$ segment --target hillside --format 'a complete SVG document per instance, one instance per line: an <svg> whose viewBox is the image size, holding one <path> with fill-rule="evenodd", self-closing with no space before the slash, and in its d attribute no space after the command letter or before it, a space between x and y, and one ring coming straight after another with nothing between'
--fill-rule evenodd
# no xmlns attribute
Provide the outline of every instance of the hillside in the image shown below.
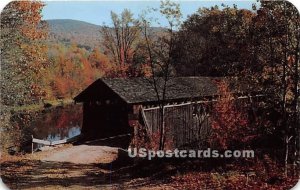
<svg viewBox="0 0 300 190"><path fill-rule="evenodd" d="M82 21L67 19L55 19L53 20L45 20L48 24L50 32L49 39L50 42L61 42L67 45L74 43L78 44L79 47L82 47L88 50L90 50L97 46L97 47L101 47L101 36L100 29L101 31L101 26ZM151 27L151 29L150 33L158 33L164 31L165 31L165 29L160 27Z"/></svg>
<svg viewBox="0 0 300 190"><path fill-rule="evenodd" d="M50 42L62 42L66 44L75 43L83 47L88 50L93 47L101 45L100 44L101 36L100 32L101 26L96 25L89 23L81 21L68 19L56 19L54 20L46 20L48 24L50 32L49 39Z"/></svg>

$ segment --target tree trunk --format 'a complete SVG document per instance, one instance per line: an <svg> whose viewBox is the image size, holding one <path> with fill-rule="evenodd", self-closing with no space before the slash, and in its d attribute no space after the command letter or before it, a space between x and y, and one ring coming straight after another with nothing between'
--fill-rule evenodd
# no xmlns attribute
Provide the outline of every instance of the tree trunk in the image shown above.
<svg viewBox="0 0 300 190"><path fill-rule="evenodd" d="M287 134L285 137L285 175L287 178L288 174L288 162L289 148L289 138Z"/></svg>
<svg viewBox="0 0 300 190"><path fill-rule="evenodd" d="M160 119L161 117L160 124L160 137L159 146L159 150L164 150L165 138L165 126L164 111L164 107L163 105L160 109Z"/></svg>

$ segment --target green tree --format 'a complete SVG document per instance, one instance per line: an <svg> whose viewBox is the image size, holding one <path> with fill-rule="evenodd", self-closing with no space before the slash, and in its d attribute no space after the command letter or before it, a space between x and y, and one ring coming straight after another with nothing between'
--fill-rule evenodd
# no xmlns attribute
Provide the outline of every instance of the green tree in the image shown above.
<svg viewBox="0 0 300 190"><path fill-rule="evenodd" d="M224 5L223 10L216 6L211 8L202 8L188 18L182 25L179 31L176 35L174 51L172 53L175 68L179 75L191 75L214 76L235 76L242 72L247 65L249 58L251 55L251 50L249 47L249 31L251 24L251 22L255 15L255 13L249 10L228 7Z"/></svg>

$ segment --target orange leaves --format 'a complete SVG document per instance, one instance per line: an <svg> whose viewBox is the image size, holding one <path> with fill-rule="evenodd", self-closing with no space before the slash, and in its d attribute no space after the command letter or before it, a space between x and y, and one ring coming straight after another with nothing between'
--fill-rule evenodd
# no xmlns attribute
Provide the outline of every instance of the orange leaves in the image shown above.
<svg viewBox="0 0 300 190"><path fill-rule="evenodd" d="M48 79L51 84L52 89L54 97L72 97L74 96L93 82L98 78L103 77L105 74L110 73L113 67L110 63L107 57L103 54L97 49L90 53L83 49L78 47L76 44L73 44L69 47L58 45L54 45L55 49L52 50L52 57L53 63L50 69Z"/></svg>
<svg viewBox="0 0 300 190"><path fill-rule="evenodd" d="M83 66L83 75L85 80L85 84L88 85L90 85L94 80L94 71L90 63L87 59L83 58L80 59L80 60Z"/></svg>
<svg viewBox="0 0 300 190"><path fill-rule="evenodd" d="M112 77L119 77L124 78L128 77L128 75L129 65L112 65L112 67L106 74L106 76L114 78Z"/></svg>
<svg viewBox="0 0 300 190"><path fill-rule="evenodd" d="M3 59L7 65L6 69L11 71L5 71L10 73L10 78L13 78L13 81L6 81L7 85L11 85L9 91L14 91L15 94L27 94L19 99L17 95L13 102L23 102L30 103L39 99L45 95L45 90L41 87L45 85L42 76L43 76L47 66L47 49L44 41L47 35L46 27L42 24L41 17L41 11L44 5L44 4L39 1L13 1L5 7L5 9L1 15L1 28L5 30L6 34L1 34L1 38L7 43L6 47L1 55L6 55ZM27 80L20 80L25 78ZM17 85L20 88L16 88Z"/></svg>
<svg viewBox="0 0 300 190"><path fill-rule="evenodd" d="M124 77L147 76L151 76L151 69L149 65L145 64L135 65L131 63L119 65L110 61L109 57L96 48L91 52L89 52L77 46L76 44L72 43L70 47L66 47L61 45L54 45L51 49L51 58L53 61L53 63L49 69L49 74L47 77L50 82L54 97L71 97L75 95L85 88L97 79L101 77ZM133 52L130 51L130 52L130 57Z"/></svg>
<svg viewBox="0 0 300 190"><path fill-rule="evenodd" d="M99 73L104 74L108 72L112 69L112 64L110 62L109 58L104 54L100 52L98 48L95 48L91 54L89 55L88 59L92 67L98 71Z"/></svg>
<svg viewBox="0 0 300 190"><path fill-rule="evenodd" d="M40 12L44 5L44 4L39 1L16 1L14 2L13 3L13 8L17 11L21 13L26 13L24 14L20 14L23 22L23 24L20 28L21 31L23 36L28 38L32 40L38 39L42 39L46 37L46 34L42 27L40 27L41 21L41 16Z"/></svg>
<svg viewBox="0 0 300 190"><path fill-rule="evenodd" d="M225 149L229 147L236 142L242 142L249 139L245 138L250 134L247 134L248 121L247 117L246 112L243 111L244 108L239 109L237 105L237 101L233 95L230 91L229 86L226 82L223 81L218 83L219 92L221 94L217 101L213 107L213 114L214 112L212 124L213 133L212 144L220 146Z"/></svg>
<svg viewBox="0 0 300 190"><path fill-rule="evenodd" d="M64 79L65 78L60 77L56 77L53 82L53 86L52 86L54 93L56 97L57 98L64 97L67 91L68 86L69 87L67 83Z"/></svg>

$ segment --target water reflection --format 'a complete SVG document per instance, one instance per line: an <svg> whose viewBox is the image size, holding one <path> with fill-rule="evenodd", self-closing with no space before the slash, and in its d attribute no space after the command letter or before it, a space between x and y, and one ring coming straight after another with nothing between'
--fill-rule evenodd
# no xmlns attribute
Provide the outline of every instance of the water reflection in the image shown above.
<svg viewBox="0 0 300 190"><path fill-rule="evenodd" d="M54 108L46 110L38 115L36 119L32 122L33 134L34 137L40 139L51 141L55 141L60 140L71 138L80 134L81 130L82 122L82 105L69 105L62 108Z"/></svg>

